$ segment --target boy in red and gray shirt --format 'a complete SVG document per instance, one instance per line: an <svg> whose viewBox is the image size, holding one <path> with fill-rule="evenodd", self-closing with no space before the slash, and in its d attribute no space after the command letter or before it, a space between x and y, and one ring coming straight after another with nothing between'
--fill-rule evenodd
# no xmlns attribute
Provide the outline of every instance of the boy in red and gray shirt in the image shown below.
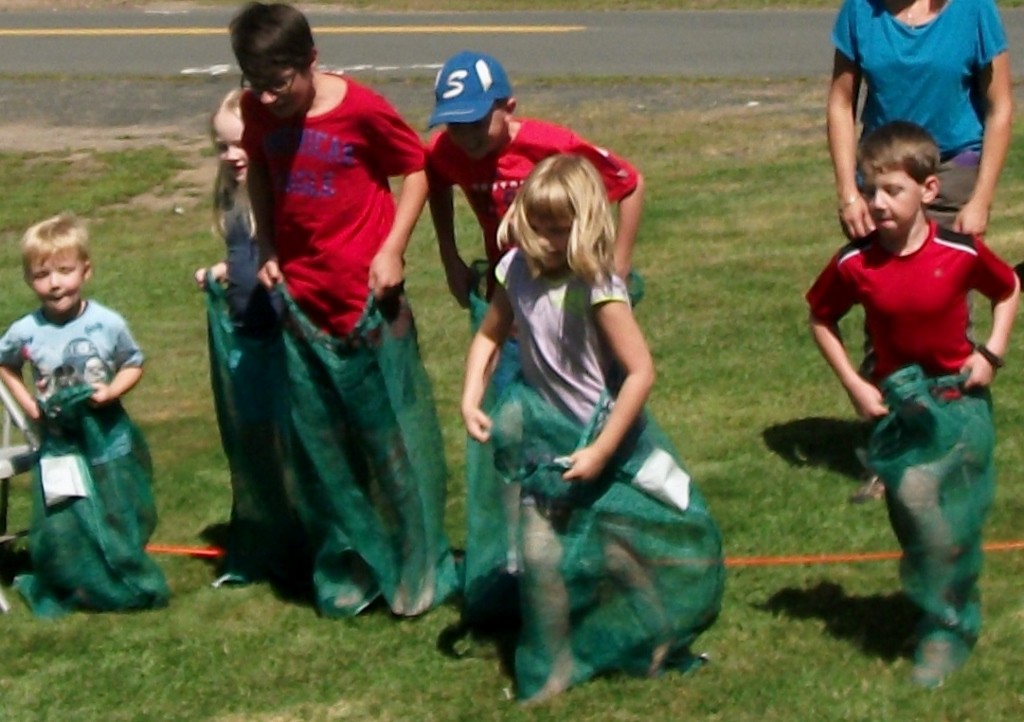
<svg viewBox="0 0 1024 722"><path fill-rule="evenodd" d="M965 660L980 631L980 605L976 582L981 568L981 527L993 494L991 400L988 389L1003 361L1019 299L1019 282L1013 270L989 250L981 238L943 230L925 216L925 208L938 194L939 151L927 132L915 124L899 121L880 126L863 140L858 159L865 195L877 229L871 235L844 246L821 273L807 294L813 338L861 417L875 421L868 459L885 485L889 515L904 552L901 575L906 593L923 612L912 681L933 688ZM848 355L837 324L855 303L864 307L866 328L876 356L869 378L862 377ZM992 329L985 343L973 344L968 335L968 292L977 291L992 301Z"/></svg>

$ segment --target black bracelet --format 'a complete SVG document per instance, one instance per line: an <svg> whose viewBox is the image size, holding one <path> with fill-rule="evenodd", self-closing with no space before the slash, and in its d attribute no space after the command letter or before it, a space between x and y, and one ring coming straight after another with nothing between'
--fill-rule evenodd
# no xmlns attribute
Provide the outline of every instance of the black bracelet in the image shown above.
<svg viewBox="0 0 1024 722"><path fill-rule="evenodd" d="M983 356L990 365L995 369L1001 369L1005 364L1004 359L990 350L985 344L976 344L975 349L979 354Z"/></svg>

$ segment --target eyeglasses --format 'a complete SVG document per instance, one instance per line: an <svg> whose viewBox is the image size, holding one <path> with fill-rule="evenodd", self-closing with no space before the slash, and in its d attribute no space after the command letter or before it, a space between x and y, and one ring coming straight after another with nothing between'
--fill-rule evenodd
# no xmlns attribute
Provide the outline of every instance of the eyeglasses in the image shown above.
<svg viewBox="0 0 1024 722"><path fill-rule="evenodd" d="M248 89L257 94L268 93L275 96L280 96L290 91L295 79L298 74L298 70L293 70L285 76L275 80L254 80L247 77L243 74L241 78L240 85L243 89Z"/></svg>

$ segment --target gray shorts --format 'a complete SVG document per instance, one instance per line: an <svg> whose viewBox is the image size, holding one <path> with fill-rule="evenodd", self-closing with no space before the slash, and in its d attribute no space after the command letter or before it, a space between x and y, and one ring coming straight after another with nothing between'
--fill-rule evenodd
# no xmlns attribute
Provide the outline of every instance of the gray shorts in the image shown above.
<svg viewBox="0 0 1024 722"><path fill-rule="evenodd" d="M942 227L950 228L959 212L972 195L977 179L981 151L969 150L964 151L941 163L937 173L940 183L939 194L929 206L927 214Z"/></svg>

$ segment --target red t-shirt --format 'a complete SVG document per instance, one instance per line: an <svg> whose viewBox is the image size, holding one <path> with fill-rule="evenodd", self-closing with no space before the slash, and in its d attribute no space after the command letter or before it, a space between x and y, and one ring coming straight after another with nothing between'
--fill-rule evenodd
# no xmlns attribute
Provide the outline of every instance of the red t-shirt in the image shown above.
<svg viewBox="0 0 1024 722"><path fill-rule="evenodd" d="M812 315L826 324L837 323L855 303L864 306L867 331L878 359L872 377L877 382L903 366L916 363L930 376L957 374L974 347L967 336L969 317L967 292L975 289L994 301L1002 300L1013 292L1016 283L1013 270L988 249L980 239L939 229L932 223L924 246L908 256L894 256L874 241L874 236L844 247L822 272L806 295Z"/></svg>
<svg viewBox="0 0 1024 722"><path fill-rule="evenodd" d="M519 129L514 139L499 150L481 159L472 159L453 143L446 130L431 138L427 154L427 173L431 187L459 186L463 191L483 230L485 251L491 266L495 266L502 255L497 246L497 232L500 222L524 181L537 163L547 157L561 153L578 154L590 161L603 178L610 201L617 202L632 192L637 186L637 171L627 162L604 149L595 146L563 127L532 119L521 119Z"/></svg>
<svg viewBox="0 0 1024 722"><path fill-rule="evenodd" d="M242 141L253 165L264 165L268 170L273 196L273 243L289 294L317 326L339 337L350 332L361 315L369 292L369 265L390 231L395 217L395 203L387 180L392 176L403 176L424 169L425 157L422 141L384 98L346 77L347 91L340 105L319 116L278 119L266 110L250 92L241 98L245 128Z"/></svg>

